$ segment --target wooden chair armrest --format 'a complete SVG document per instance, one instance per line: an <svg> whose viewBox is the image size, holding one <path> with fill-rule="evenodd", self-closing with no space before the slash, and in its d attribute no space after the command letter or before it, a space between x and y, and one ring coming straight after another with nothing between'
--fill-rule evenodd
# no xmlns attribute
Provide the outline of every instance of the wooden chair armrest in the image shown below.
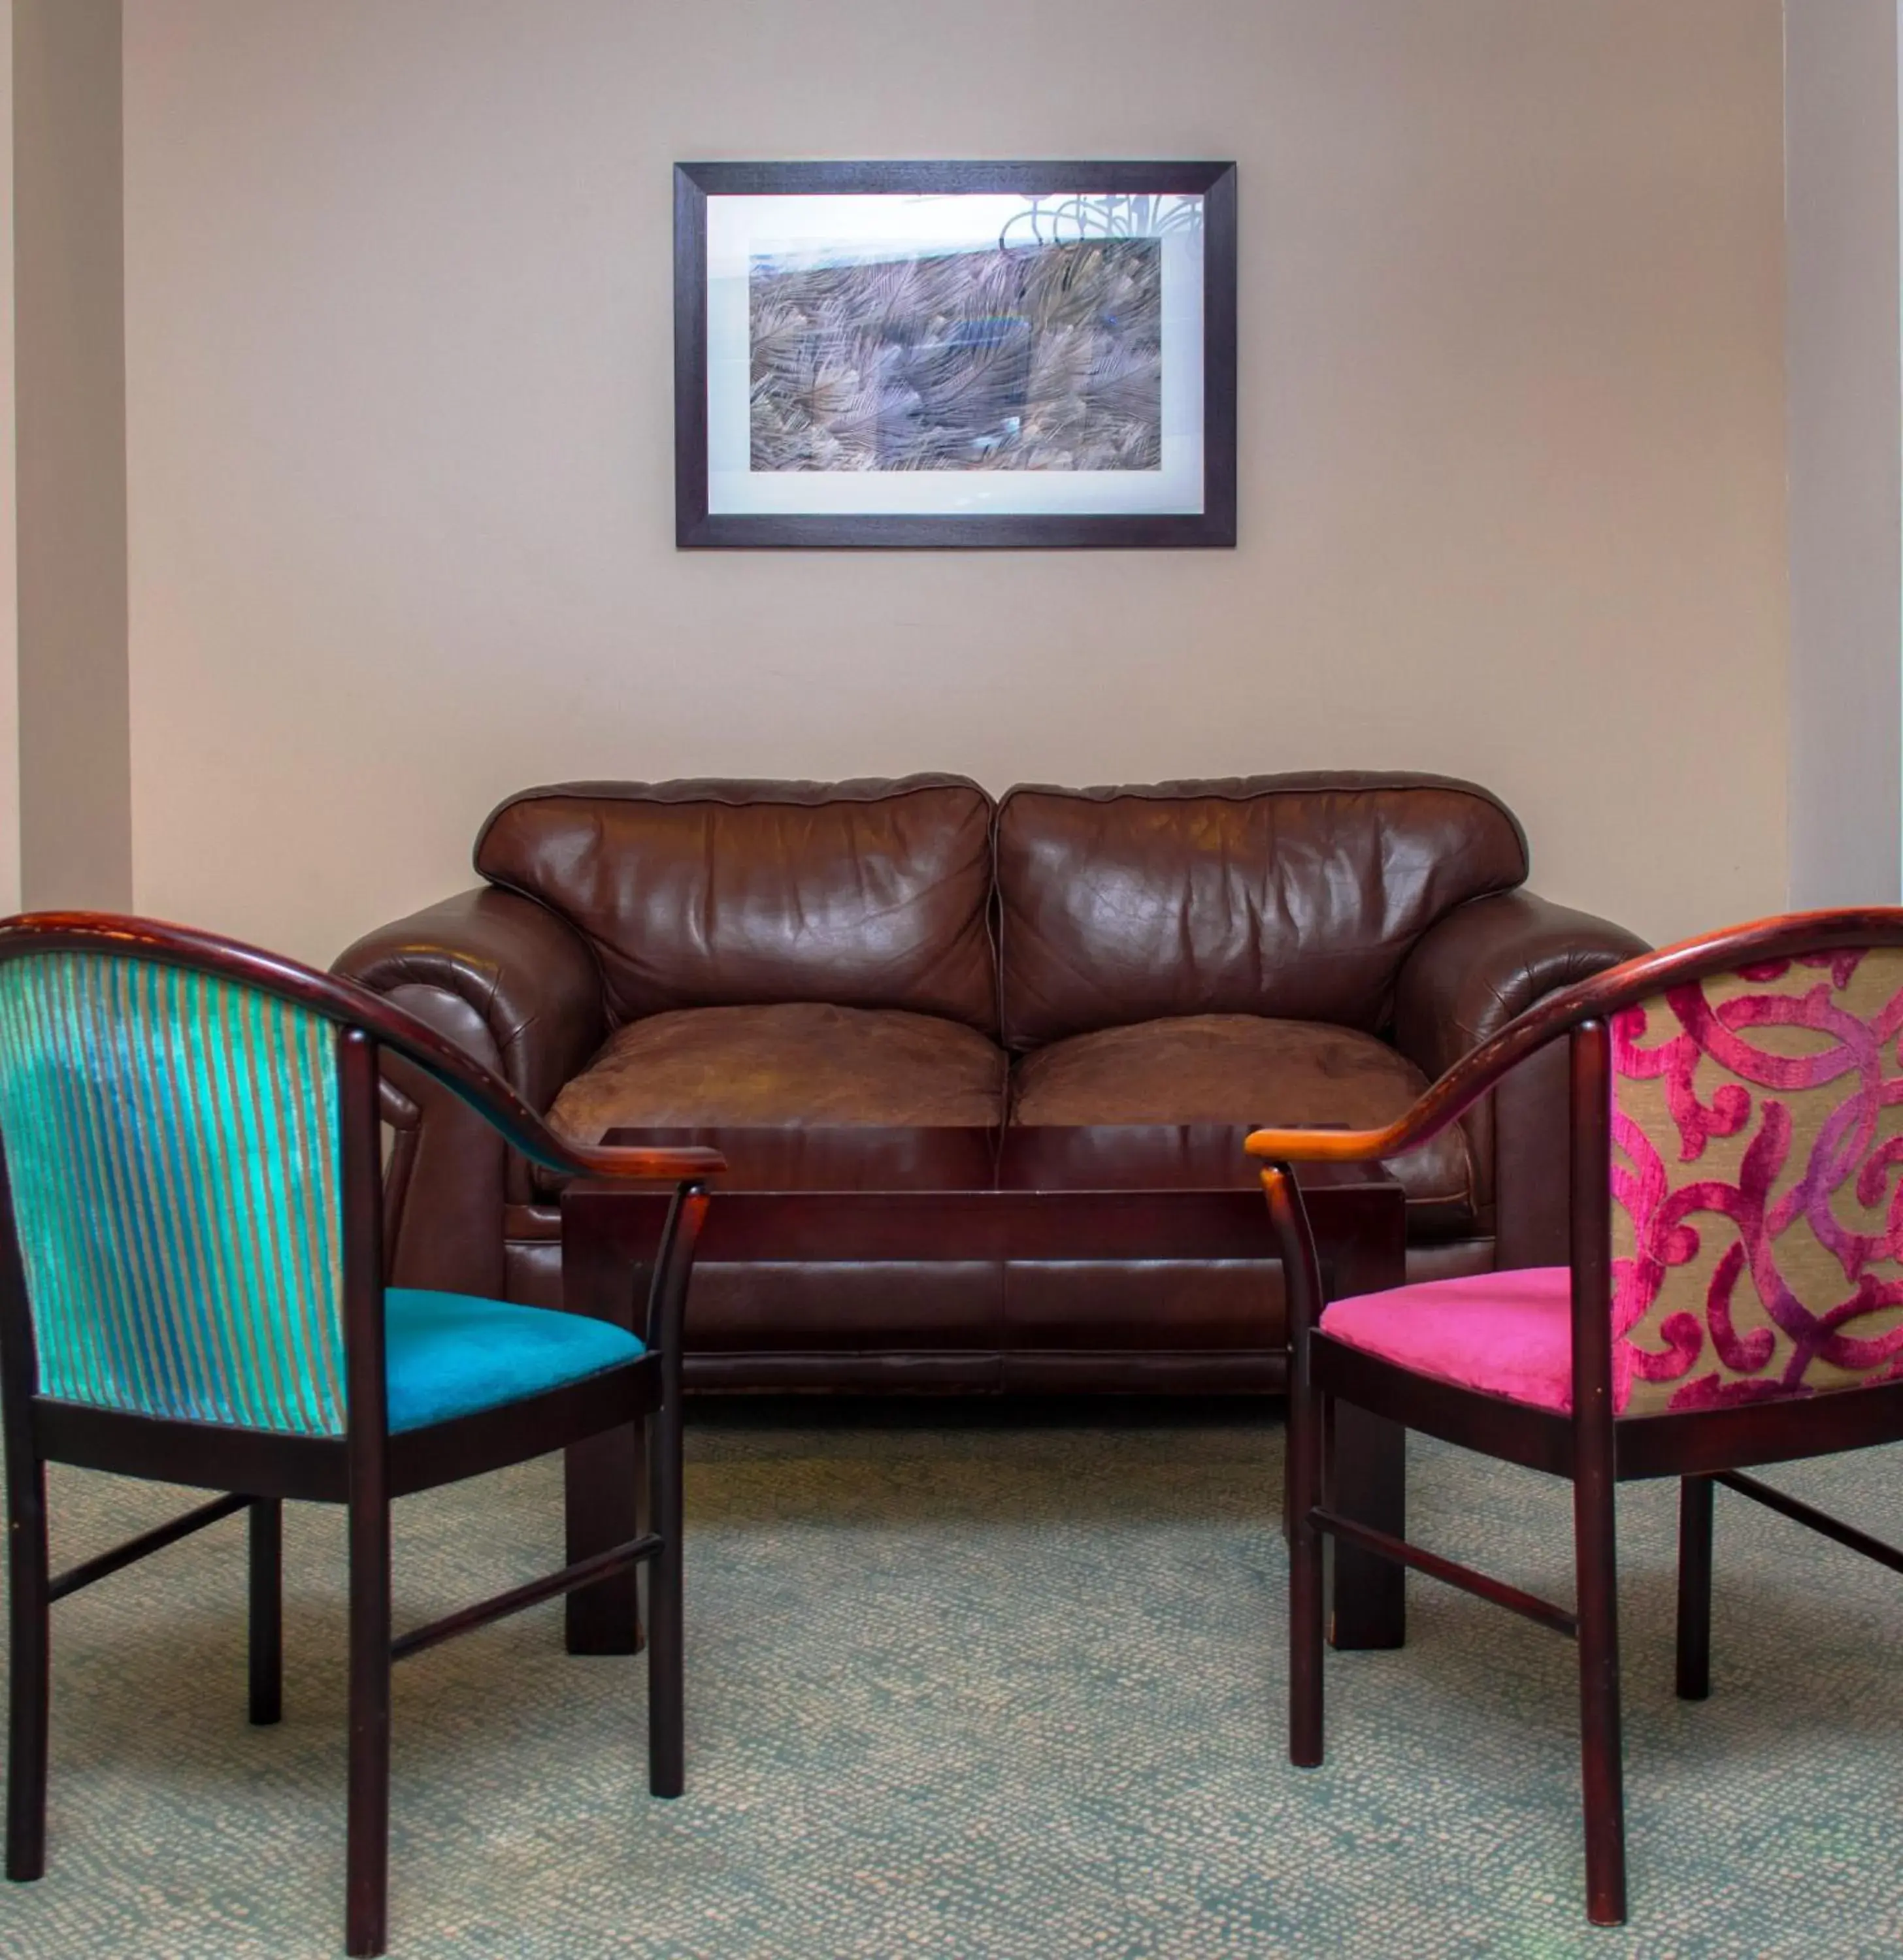
<svg viewBox="0 0 1903 1960"><path fill-rule="evenodd" d="M1398 1156L1425 1144L1455 1121L1513 1067L1560 1031L1551 1024L1550 1002L1543 1004L1460 1059L1400 1115L1379 1129L1264 1127L1249 1134L1245 1145L1250 1154L1281 1163L1373 1161Z"/></svg>
<svg viewBox="0 0 1903 1960"><path fill-rule="evenodd" d="M1629 963L1627 967L1612 969L1613 980L1599 975L1549 994L1456 1061L1401 1115L1382 1128L1356 1130L1266 1126L1250 1134L1245 1146L1251 1155L1283 1163L1370 1161L1401 1155L1432 1140L1497 1084L1501 1077L1580 1020L1601 1012L1618 978L1639 963Z"/></svg>
<svg viewBox="0 0 1903 1960"><path fill-rule="evenodd" d="M569 1175L623 1181L687 1182L715 1175L725 1169L725 1160L716 1150L701 1146L642 1147L575 1144L562 1137L498 1077L419 1020L406 1029L394 1018L403 1011L386 1002L392 1017L373 1029L380 1039L424 1068L489 1122L515 1149L546 1168Z"/></svg>
<svg viewBox="0 0 1903 1960"><path fill-rule="evenodd" d="M1420 1105L1417 1102L1403 1117L1382 1130L1324 1130L1264 1128L1250 1133L1245 1142L1248 1153L1280 1163L1306 1162L1366 1162L1385 1158L1409 1146L1395 1143L1395 1138L1404 1132Z"/></svg>
<svg viewBox="0 0 1903 1960"><path fill-rule="evenodd" d="M727 1167L721 1153L706 1147L643 1147L570 1145L567 1147L582 1169L591 1177L633 1181L690 1182L720 1173Z"/></svg>

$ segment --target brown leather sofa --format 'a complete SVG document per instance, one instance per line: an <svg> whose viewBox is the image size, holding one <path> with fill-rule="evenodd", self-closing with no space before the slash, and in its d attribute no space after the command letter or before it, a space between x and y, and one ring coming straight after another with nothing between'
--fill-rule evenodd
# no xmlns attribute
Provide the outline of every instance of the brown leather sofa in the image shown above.
<svg viewBox="0 0 1903 1960"><path fill-rule="evenodd" d="M474 849L483 886L368 934L336 968L401 1001L503 1074L559 1128L591 1139L614 1123L951 1124L1386 1120L1458 1055L1544 994L1642 950L1629 932L1526 892L1527 845L1511 811L1475 785L1425 776L1343 773L1089 789L1018 787L996 802L969 780L937 775L830 784L751 781L569 784L524 791L489 816ZM689 1385L713 1388L1221 1389L1280 1386L1280 1275L1273 1264L1270 1263L702 1266L689 1309ZM1550 1058L1525 1068L1435 1145L1393 1166L1407 1195L1411 1274L1431 1278L1565 1257L1564 1083ZM401 1120L420 1129L395 1215L394 1266L400 1281L550 1304L559 1296L558 1194L451 1101L406 1078Z"/></svg>

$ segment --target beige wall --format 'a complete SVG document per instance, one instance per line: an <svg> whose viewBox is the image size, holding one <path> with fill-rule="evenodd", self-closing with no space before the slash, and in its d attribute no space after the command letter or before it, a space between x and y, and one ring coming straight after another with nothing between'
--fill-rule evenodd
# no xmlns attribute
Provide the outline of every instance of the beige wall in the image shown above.
<svg viewBox="0 0 1903 1960"><path fill-rule="evenodd" d="M17 422L19 791L23 892L27 905L126 908L133 898L128 673L126 431L121 200L120 0L15 0L13 14Z"/></svg>
<svg viewBox="0 0 1903 1960"><path fill-rule="evenodd" d="M0 0L0 915L18 911L21 903L17 556L14 436L12 0Z"/></svg>
<svg viewBox="0 0 1903 1960"><path fill-rule="evenodd" d="M1539 888L1662 935L1777 907L1786 883L1780 9L1774 0L142 0L126 18L126 260L134 809L139 902L326 956L357 931L462 884L476 822L511 788L551 777L967 770L990 786L1335 765L1414 767L1471 775L1503 791L1527 821ZM1234 155L1242 196L1242 536L1231 553L679 555L671 540L668 165L678 157Z"/></svg>
<svg viewBox="0 0 1903 1960"><path fill-rule="evenodd" d="M1899 368L1898 43L1897 0L1796 0L1787 17L1786 128L1790 643L1789 708L1791 898L1795 905L1896 902L1903 893L1903 371Z"/></svg>

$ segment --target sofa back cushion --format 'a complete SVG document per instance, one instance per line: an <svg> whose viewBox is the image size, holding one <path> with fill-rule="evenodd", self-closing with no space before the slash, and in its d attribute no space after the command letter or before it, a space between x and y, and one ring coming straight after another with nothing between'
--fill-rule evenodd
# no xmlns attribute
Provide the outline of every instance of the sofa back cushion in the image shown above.
<svg viewBox="0 0 1903 1960"><path fill-rule="evenodd" d="M996 964L989 924L990 798L974 782L949 775L837 783L696 780L652 784L574 784L533 790L508 799L491 816L477 842L475 867L484 878L536 899L567 918L588 940L601 966L608 1013L616 1024L681 1007L819 1001L939 1014L994 1032L996 1018Z"/></svg>
<svg viewBox="0 0 1903 1960"><path fill-rule="evenodd" d="M1183 1014L1240 1013L1324 1021L1376 1033L1388 1023L1396 972L1413 943L1442 913L1471 898L1518 886L1528 870L1524 835L1512 813L1487 792L1465 782L1416 775L1345 773L1258 777L1081 790L1020 786L1003 798L996 818L1003 1039L1018 1050L1106 1027Z"/></svg>

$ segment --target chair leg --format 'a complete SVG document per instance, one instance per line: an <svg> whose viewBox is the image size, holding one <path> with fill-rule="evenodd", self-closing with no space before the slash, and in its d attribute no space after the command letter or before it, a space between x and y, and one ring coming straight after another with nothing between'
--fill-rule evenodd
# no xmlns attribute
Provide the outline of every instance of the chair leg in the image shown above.
<svg viewBox="0 0 1903 1960"><path fill-rule="evenodd" d="M1702 1700L1709 1695L1714 1483L1710 1477L1694 1476L1681 1479L1676 1647L1676 1692L1681 1699Z"/></svg>
<svg viewBox="0 0 1903 1960"><path fill-rule="evenodd" d="M40 1879L44 1869L49 1708L49 1575L43 1466L35 1460L29 1477L13 1478L8 1492L10 1620L9 1740L8 1766L6 1872L8 1879L25 1882Z"/></svg>
<svg viewBox="0 0 1903 1960"><path fill-rule="evenodd" d="M1574 1485L1579 1654L1582 1727L1583 1799L1589 1918L1595 1925L1623 1924L1627 1915L1614 1495L1610 1475L1589 1474L1583 1465Z"/></svg>
<svg viewBox="0 0 1903 1960"><path fill-rule="evenodd" d="M253 1500L249 1512L249 1719L253 1725L277 1723L282 1715L282 1502L277 1499L260 1499Z"/></svg>
<svg viewBox="0 0 1903 1960"><path fill-rule="evenodd" d="M1324 1759L1324 1551L1321 1535L1309 1519L1321 1497L1324 1411L1304 1368L1291 1388L1286 1446L1289 1557L1289 1751L1290 1762L1302 1768L1319 1765Z"/></svg>
<svg viewBox="0 0 1903 1960"><path fill-rule="evenodd" d="M387 1502L353 1500L349 1507L349 1649L346 1952L352 1956L381 1955L387 1942L391 1653L391 1616L389 1515Z"/></svg>
<svg viewBox="0 0 1903 1960"><path fill-rule="evenodd" d="M683 1626L683 1493L681 1398L677 1389L648 1420L647 1432L649 1453L649 1488L652 1529L662 1542L649 1566L648 1627L650 1790L657 1798L678 1797L684 1787L684 1725Z"/></svg>

